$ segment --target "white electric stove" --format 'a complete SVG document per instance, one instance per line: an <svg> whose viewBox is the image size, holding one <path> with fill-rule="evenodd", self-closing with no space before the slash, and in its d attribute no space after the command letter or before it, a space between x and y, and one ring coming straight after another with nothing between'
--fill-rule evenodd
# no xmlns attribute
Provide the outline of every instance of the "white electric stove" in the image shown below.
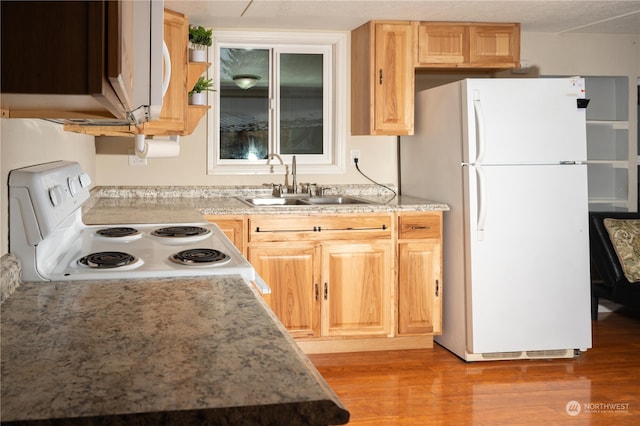
<svg viewBox="0 0 640 426"><path fill-rule="evenodd" d="M82 222L82 206L89 198L90 178L76 162L58 161L10 171L9 179L9 233L10 252L21 260L23 281L54 281L181 277L211 275L239 275L248 282L254 282L263 293L268 293L269 289L249 263L216 225L205 221L197 223L87 225Z"/></svg>

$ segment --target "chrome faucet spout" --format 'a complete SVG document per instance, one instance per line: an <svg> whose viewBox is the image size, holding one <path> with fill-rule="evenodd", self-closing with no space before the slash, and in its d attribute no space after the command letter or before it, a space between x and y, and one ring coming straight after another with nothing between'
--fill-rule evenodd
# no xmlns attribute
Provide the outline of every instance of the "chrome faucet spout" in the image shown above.
<svg viewBox="0 0 640 426"><path fill-rule="evenodd" d="M292 160L292 179L293 193L298 193L297 188L296 173L297 175L296 157L297 156L293 155Z"/></svg>

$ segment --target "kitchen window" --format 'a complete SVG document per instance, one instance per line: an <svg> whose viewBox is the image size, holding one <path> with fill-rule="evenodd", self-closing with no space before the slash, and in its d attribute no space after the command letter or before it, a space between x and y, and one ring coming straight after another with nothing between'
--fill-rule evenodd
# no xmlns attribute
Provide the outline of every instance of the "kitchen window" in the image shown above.
<svg viewBox="0 0 640 426"><path fill-rule="evenodd" d="M273 169L267 165L268 154L278 154L284 163L290 165L295 154L299 173L312 174L343 173L345 165L346 113L346 34L340 33L214 31L214 41L209 53L215 84L215 92L211 92L208 125L208 174L269 174ZM280 164L279 158L270 160L271 165Z"/></svg>

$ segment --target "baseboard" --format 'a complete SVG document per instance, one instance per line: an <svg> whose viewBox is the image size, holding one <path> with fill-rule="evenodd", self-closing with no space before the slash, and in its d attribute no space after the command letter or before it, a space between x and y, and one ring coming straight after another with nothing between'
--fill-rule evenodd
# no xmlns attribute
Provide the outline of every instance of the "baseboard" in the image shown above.
<svg viewBox="0 0 640 426"><path fill-rule="evenodd" d="M428 349L433 347L433 335L426 336L397 337L391 338L357 338L345 339L323 340L318 339L308 340L296 340L296 342L305 354L336 353L377 351L392 350L421 349Z"/></svg>

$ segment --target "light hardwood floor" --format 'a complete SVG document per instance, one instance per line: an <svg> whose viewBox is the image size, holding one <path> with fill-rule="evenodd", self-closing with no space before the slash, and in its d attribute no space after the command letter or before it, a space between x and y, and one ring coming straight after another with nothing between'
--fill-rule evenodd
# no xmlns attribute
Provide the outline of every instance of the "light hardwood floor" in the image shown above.
<svg viewBox="0 0 640 426"><path fill-rule="evenodd" d="M582 425L640 425L640 314L625 310L614 313L601 313L599 321L593 323L593 348L583 353L579 358L567 360L501 361L466 363L436 344L433 349L403 351L310 355L311 360L351 413L350 424L357 425ZM565 408L573 400L579 404L580 412L572 417Z"/></svg>

